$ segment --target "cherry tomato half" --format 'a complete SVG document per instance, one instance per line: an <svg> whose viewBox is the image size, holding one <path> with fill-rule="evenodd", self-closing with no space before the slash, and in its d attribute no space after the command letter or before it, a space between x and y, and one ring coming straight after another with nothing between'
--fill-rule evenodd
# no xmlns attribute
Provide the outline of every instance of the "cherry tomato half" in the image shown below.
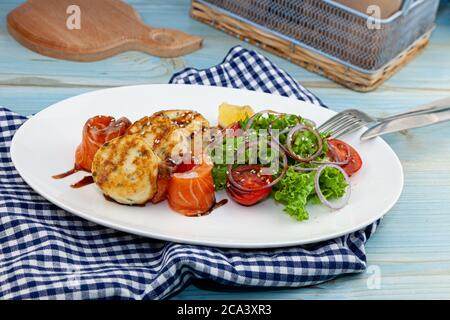
<svg viewBox="0 0 450 320"><path fill-rule="evenodd" d="M273 181L273 177L269 175L262 175L261 172L262 167L259 165L243 165L236 168L231 173L234 180L241 186L246 189L255 189L255 191L243 191L235 186L229 181L227 181L227 192L231 199L240 204L246 206L251 206L267 198L272 191L272 187L261 189L260 188L271 183Z"/></svg>
<svg viewBox="0 0 450 320"><path fill-rule="evenodd" d="M362 159L358 153L353 147L346 143L338 139L329 139L328 143L334 150L328 152L328 157L333 161L342 161L347 160L348 155L348 151L351 150L349 154L350 158L347 164L341 165L342 169L346 172L348 176L352 176L354 174L359 171L362 166Z"/></svg>

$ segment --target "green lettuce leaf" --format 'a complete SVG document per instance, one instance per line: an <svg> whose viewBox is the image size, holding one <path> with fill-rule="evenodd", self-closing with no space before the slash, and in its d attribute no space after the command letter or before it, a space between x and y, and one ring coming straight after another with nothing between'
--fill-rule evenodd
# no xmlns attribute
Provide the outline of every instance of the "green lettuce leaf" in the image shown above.
<svg viewBox="0 0 450 320"><path fill-rule="evenodd" d="M274 199L278 202L284 204L285 208L284 210L296 219L300 221L309 219L309 215L305 207L309 203L320 203L314 185L315 171L307 172L301 172L295 171L291 166L281 181L275 186L276 190L273 195ZM323 170L319 179L319 184L322 192L327 200L337 199L345 195L348 186L344 176L338 169L328 167Z"/></svg>
<svg viewBox="0 0 450 320"><path fill-rule="evenodd" d="M214 182L215 190L217 191L225 189L226 185L227 177L227 165L225 164L215 164L212 170L212 174Z"/></svg>
<svg viewBox="0 0 450 320"><path fill-rule="evenodd" d="M276 186L277 190L274 194L274 199L279 202L285 205L285 209L284 210L296 219L300 221L309 219L309 215L305 208L310 194L314 192L314 172L302 173L297 172L291 168L289 168L285 176Z"/></svg>

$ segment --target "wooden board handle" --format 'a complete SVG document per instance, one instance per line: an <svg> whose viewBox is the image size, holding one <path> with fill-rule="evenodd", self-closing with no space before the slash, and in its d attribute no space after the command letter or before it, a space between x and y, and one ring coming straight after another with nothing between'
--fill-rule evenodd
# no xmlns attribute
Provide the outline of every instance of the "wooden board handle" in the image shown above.
<svg viewBox="0 0 450 320"><path fill-rule="evenodd" d="M136 40L137 51L138 50L144 51L156 56L167 58L175 57L187 54L197 50L202 47L202 38L192 35L190 35L180 31L172 29L158 29L143 25L143 32L141 37Z"/></svg>

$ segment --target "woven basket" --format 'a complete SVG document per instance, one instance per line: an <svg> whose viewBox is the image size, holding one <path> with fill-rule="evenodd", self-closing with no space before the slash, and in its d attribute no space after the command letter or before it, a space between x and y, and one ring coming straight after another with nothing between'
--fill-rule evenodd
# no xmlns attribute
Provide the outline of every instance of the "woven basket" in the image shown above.
<svg viewBox="0 0 450 320"><path fill-rule="evenodd" d="M428 0L425 13L419 5L424 5L421 0L407 13L399 13L394 17L387 20L381 20L382 26L380 30L367 30L367 17L358 16L341 6L328 3L334 1L304 0L233 0L229 1L219 0L192 0L191 16L196 19L293 62L311 71L325 76L353 90L365 92L374 90L427 47L433 27L439 0ZM291 18L301 10L301 20ZM266 16L262 18L261 9L267 10ZM266 4L271 3L270 10Z"/></svg>

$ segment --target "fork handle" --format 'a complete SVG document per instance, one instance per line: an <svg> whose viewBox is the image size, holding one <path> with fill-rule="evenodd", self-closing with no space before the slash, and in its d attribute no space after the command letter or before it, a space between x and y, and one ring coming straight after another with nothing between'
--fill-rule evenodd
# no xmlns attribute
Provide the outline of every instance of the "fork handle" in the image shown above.
<svg viewBox="0 0 450 320"><path fill-rule="evenodd" d="M379 122L383 122L400 118L407 116L426 113L428 112L439 111L445 109L450 106L450 97L446 98L428 103L407 111L399 113L382 118L378 118L377 121Z"/></svg>
<svg viewBox="0 0 450 320"><path fill-rule="evenodd" d="M421 112L405 115L378 123L374 126L369 129L360 136L362 141L370 139L383 134L390 133L416 128L423 127L442 122L450 121L450 106L446 107L442 107L433 109L432 111Z"/></svg>

